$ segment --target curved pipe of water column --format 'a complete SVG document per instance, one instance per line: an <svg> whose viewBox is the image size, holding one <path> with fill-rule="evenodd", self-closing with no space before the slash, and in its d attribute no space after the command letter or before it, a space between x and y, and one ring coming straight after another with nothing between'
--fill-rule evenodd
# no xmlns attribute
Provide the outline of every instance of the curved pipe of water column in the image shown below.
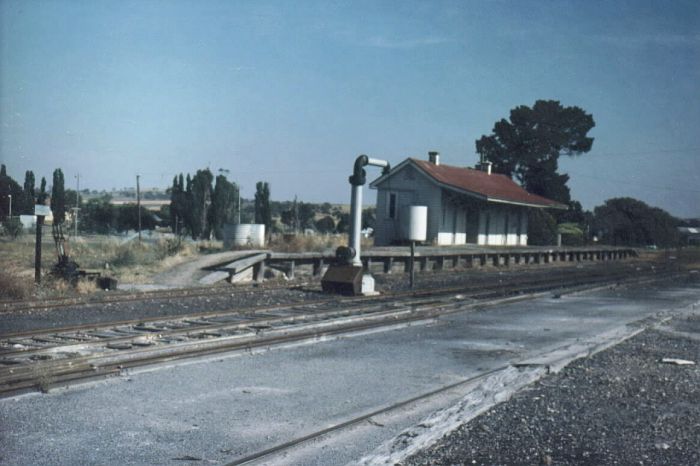
<svg viewBox="0 0 700 466"><path fill-rule="evenodd" d="M384 160L371 158L364 154L357 157L354 164L353 174L349 177L349 181L352 186L351 197L351 222L349 240L349 246L353 249L354 253L352 260L352 266L361 266L361 247L360 243L361 231L362 199L362 186L366 181L366 174L364 167L368 165L383 167L383 174L389 173L390 167L389 162Z"/></svg>

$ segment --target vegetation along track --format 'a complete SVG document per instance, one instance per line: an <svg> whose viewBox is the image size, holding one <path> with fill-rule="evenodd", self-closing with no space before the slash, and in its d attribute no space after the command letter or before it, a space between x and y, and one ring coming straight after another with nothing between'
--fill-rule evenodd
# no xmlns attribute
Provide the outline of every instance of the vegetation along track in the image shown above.
<svg viewBox="0 0 700 466"><path fill-rule="evenodd" d="M83 297L62 297L29 301L25 300L5 301L0 302L0 311L21 311L39 309L49 309L75 306L80 305L90 305L114 303L121 303L148 300L169 299L190 298L230 294L233 290L230 284L205 287L197 287L131 292L110 292L110 294L101 294ZM288 287L288 284L280 285L264 284L265 289Z"/></svg>
<svg viewBox="0 0 700 466"><path fill-rule="evenodd" d="M0 300L0 313L39 310L45 310L83 306L90 306L106 304L115 304L146 301L188 299L204 297L211 297L231 295L240 290L251 288L233 287L229 283L217 285L184 288L166 289L133 292L119 291L102 292L84 296L74 296L46 298L31 300ZM291 285L287 283L264 282L255 284L255 288L266 290L288 289ZM623 268L629 263L605 263L608 268ZM293 287L302 288L314 282L314 279L307 282L298 282ZM526 269L520 269L521 273ZM535 271L540 269L529 269Z"/></svg>
<svg viewBox="0 0 700 466"><path fill-rule="evenodd" d="M506 287L497 282L487 287L483 284L415 293L397 293L371 298L328 299L320 301L245 310L207 312L167 318L146 319L5 335L0 339L0 395L8 395L22 391L43 389L89 378L116 375L128 368L227 351L242 350L327 337L343 333L360 332L383 326L409 325L421 321L429 321L444 315L488 304L484 299L508 297L518 299L536 292L596 286L607 284L674 277L672 273L641 273L632 277L628 273L617 270L606 274L582 270L576 273L553 277L533 277L508 283Z"/></svg>

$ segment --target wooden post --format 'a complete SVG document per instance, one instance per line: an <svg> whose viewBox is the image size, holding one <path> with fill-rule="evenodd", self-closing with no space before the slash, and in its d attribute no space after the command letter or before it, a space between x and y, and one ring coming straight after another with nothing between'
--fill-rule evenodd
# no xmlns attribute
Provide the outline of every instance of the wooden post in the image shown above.
<svg viewBox="0 0 700 466"><path fill-rule="evenodd" d="M254 265L253 268L254 281L257 282L262 282L264 281L265 269L265 261L263 260Z"/></svg>
<svg viewBox="0 0 700 466"><path fill-rule="evenodd" d="M414 287L415 265L415 241L411 241L411 253L409 269L410 273L410 288L413 289Z"/></svg>
<svg viewBox="0 0 700 466"><path fill-rule="evenodd" d="M42 227L44 220L44 216L38 214L36 224L35 252L35 282L39 285L41 282L41 271L42 233Z"/></svg>
<svg viewBox="0 0 700 466"><path fill-rule="evenodd" d="M444 265L445 257L443 256L439 256L436 260L436 261L433 267L434 270L442 270L444 269Z"/></svg>
<svg viewBox="0 0 700 466"><path fill-rule="evenodd" d="M313 262L313 276L317 276L320 275L322 268L324 264L323 258L319 258L321 259L315 259Z"/></svg>
<svg viewBox="0 0 700 466"><path fill-rule="evenodd" d="M386 257L384 260L384 265L383 263L384 269L384 273L388 274L392 272L391 271L393 266L393 257Z"/></svg>
<svg viewBox="0 0 700 466"><path fill-rule="evenodd" d="M140 199L140 175L137 175L136 179L137 183L136 182L137 194L137 203L138 225L138 237L140 243L142 238L141 235L141 220Z"/></svg>

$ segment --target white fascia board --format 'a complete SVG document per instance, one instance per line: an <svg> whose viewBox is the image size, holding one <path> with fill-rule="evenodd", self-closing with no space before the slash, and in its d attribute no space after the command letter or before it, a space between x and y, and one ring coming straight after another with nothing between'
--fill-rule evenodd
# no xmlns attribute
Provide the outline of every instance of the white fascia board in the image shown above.
<svg viewBox="0 0 700 466"><path fill-rule="evenodd" d="M372 189L377 189L377 185L382 183L387 179L393 176L403 169L410 161L410 159L406 159L398 165L390 170L390 172L382 175L378 178L370 183L369 186Z"/></svg>
<svg viewBox="0 0 700 466"><path fill-rule="evenodd" d="M488 202L499 203L529 207L538 208L545 208L543 209L549 208L563 210L567 210L568 206L561 204L551 205L533 204L521 202L504 200L495 198L487 198L486 201Z"/></svg>

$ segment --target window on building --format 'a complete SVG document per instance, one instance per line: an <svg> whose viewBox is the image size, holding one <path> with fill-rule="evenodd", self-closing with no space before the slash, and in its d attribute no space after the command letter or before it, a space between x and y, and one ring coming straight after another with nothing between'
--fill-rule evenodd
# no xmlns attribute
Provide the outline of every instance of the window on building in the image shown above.
<svg viewBox="0 0 700 466"><path fill-rule="evenodd" d="M389 218L394 219L396 218L396 214L397 194L395 193L389 193L388 202L388 214Z"/></svg>

